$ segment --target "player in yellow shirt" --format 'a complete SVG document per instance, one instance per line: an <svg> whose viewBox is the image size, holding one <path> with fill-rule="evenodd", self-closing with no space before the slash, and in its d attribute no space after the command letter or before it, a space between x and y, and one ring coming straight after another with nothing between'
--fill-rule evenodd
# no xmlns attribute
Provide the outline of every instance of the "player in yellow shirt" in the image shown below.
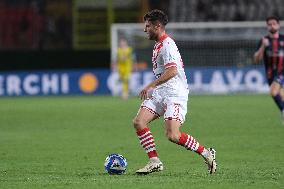
<svg viewBox="0 0 284 189"><path fill-rule="evenodd" d="M132 71L133 57L133 49L130 47L129 46L126 40L122 38L121 40L120 38L119 46L117 50L117 70L119 74L121 82L122 82L122 97L123 99L127 99L129 95L129 78Z"/></svg>

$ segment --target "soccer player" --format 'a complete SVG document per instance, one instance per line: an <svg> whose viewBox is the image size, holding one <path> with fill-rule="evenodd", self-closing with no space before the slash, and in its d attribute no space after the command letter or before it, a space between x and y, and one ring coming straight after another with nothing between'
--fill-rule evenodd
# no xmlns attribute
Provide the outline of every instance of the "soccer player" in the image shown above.
<svg viewBox="0 0 284 189"><path fill-rule="evenodd" d="M284 35L279 34L280 25L278 17L271 16L266 19L267 31L268 29L268 35L264 36L260 41L258 45L258 50L254 54L254 62L259 63L263 58L264 62L267 80L270 87L270 93L273 99L281 112L282 118L282 123L284 123L284 92L283 88L284 82L284 71L283 67L284 51Z"/></svg>
<svg viewBox="0 0 284 189"><path fill-rule="evenodd" d="M129 46L126 40L127 39L121 38L119 42L119 47L117 51L117 70L119 74L120 79L122 83L122 98L124 99L128 99L129 93L129 78L132 71L133 57L133 49L130 47Z"/></svg>
<svg viewBox="0 0 284 189"><path fill-rule="evenodd" d="M216 170L216 164L215 157L216 151L212 148L207 149L202 145L192 136L186 133L180 132L180 126L184 123L187 110L188 93L189 93L187 81L181 56L175 43L165 32L165 27L168 22L167 14L166 16L161 10L152 10L145 15L144 18L145 25L144 32L148 33L148 38L156 42L154 47L152 56L153 70L156 79L145 87L140 93L139 95L143 101L137 114L133 121L134 127L141 145L149 157L149 161L146 166L136 171L139 174L147 174L149 173L163 170L163 165L158 156L155 144L154 138L148 126L150 122L162 116L164 117L166 135L169 141L182 146L189 150L193 151L200 155L204 158L205 162L208 166L208 170L212 175Z"/></svg>

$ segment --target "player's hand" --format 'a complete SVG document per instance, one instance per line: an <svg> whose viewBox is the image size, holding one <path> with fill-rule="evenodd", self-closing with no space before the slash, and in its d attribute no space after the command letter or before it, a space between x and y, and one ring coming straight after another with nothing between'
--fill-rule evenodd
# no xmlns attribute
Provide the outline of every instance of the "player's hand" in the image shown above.
<svg viewBox="0 0 284 189"><path fill-rule="evenodd" d="M269 40L265 37L263 37L262 40L262 46L265 47L269 46Z"/></svg>
<svg viewBox="0 0 284 189"><path fill-rule="evenodd" d="M144 89L143 88L139 94L141 100L144 100L148 98L150 93L153 89L154 88L150 86L146 86Z"/></svg>

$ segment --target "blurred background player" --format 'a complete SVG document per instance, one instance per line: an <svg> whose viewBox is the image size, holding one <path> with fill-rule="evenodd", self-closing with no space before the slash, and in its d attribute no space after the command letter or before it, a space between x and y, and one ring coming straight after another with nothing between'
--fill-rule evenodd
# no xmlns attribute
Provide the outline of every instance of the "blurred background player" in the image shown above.
<svg viewBox="0 0 284 189"><path fill-rule="evenodd" d="M185 75L183 63L178 49L174 41L165 33L165 26L168 22L167 14L159 10L154 10L147 13L144 17L145 26L144 30L148 35L148 39L156 41L154 48L152 57L153 71L156 79L142 89L139 95L143 101L136 117L133 122L141 145L146 152L149 158L148 164L135 172L139 174L147 174L149 173L163 170L163 165L159 158L156 150L154 138L147 125L152 121L162 116L164 117L166 135L170 141L179 145L183 146L187 149L195 152L203 157L208 167L208 172L211 174L216 171L215 150L211 148L206 149L193 137L186 133L181 133L179 129L184 122L187 109L188 93L189 93L187 80Z"/></svg>
<svg viewBox="0 0 284 189"><path fill-rule="evenodd" d="M284 36L280 34L279 35L280 25L278 17L274 16L269 16L266 20L268 35L264 36L260 41L258 45L258 49L254 55L254 62L259 63L263 58L265 67L267 80L270 87L270 93L278 107L281 112L282 118L282 123L284 123L284 110L283 112L284 104L284 92L283 88L284 84L284 71L283 67L284 51Z"/></svg>
<svg viewBox="0 0 284 189"><path fill-rule="evenodd" d="M133 63L133 50L128 44L127 40L123 38L121 38L119 42L119 46L117 50L117 61L116 66L117 64L117 70L119 74L120 80L122 84L122 98L124 99L128 99L129 93L129 78L132 71Z"/></svg>

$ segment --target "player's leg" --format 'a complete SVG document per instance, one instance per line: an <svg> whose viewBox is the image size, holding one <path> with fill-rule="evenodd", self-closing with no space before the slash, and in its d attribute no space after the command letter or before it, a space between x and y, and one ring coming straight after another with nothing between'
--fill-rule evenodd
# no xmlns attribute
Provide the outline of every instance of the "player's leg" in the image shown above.
<svg viewBox="0 0 284 189"><path fill-rule="evenodd" d="M280 95L283 102L284 102L284 88L282 86L280 90Z"/></svg>
<svg viewBox="0 0 284 189"><path fill-rule="evenodd" d="M128 74L127 76L126 74L122 76L122 98L126 100L127 98L128 100L129 92L129 79Z"/></svg>
<svg viewBox="0 0 284 189"><path fill-rule="evenodd" d="M181 133L179 129L181 125L182 124L178 121L172 120L166 120L165 123L166 136L170 141L183 146L187 149L195 152L198 154L203 155L201 156L206 157L209 155L207 151L194 137L189 135L189 134L182 132Z"/></svg>
<svg viewBox="0 0 284 189"><path fill-rule="evenodd" d="M125 65L119 65L118 70L121 83L122 87L122 98L126 100L127 98L128 100L128 81L129 83L128 78L129 80L127 73L127 71Z"/></svg>
<svg viewBox="0 0 284 189"><path fill-rule="evenodd" d="M216 170L216 166L217 166L215 158L216 151L215 150L211 148L207 149L201 144L192 136L186 133L182 132L180 132L180 128L184 120L186 112L186 107L184 107L184 103L180 104L174 103L168 103L167 106L164 119L165 119L165 129L166 135L170 141L182 146L183 146L187 149L195 152L203 157L205 161L208 166L208 169L209 173L214 173Z"/></svg>
<svg viewBox="0 0 284 189"><path fill-rule="evenodd" d="M147 154L149 158L149 162L146 166L142 168L137 170L136 173L141 174L147 174L152 172L159 171L163 170L163 165L159 158L157 153L154 138L148 126L149 123L159 117L159 114L156 112L154 104L149 100L147 100L143 102L141 107L136 117L134 118L133 123L135 129L139 140L141 145Z"/></svg>
<svg viewBox="0 0 284 189"><path fill-rule="evenodd" d="M129 78L131 74L132 69L130 63L128 63L125 68L123 83L123 93L124 99L127 99L129 95Z"/></svg>
<svg viewBox="0 0 284 189"><path fill-rule="evenodd" d="M270 93L277 106L282 113L284 107L284 103L282 99L280 91L281 87L280 83L275 81L273 81L270 86Z"/></svg>
<svg viewBox="0 0 284 189"><path fill-rule="evenodd" d="M283 124L284 126L284 88L283 90L284 82L284 77L281 75L274 79L274 80L270 86L270 88L271 96L272 96L274 100L281 112L282 125Z"/></svg>
<svg viewBox="0 0 284 189"><path fill-rule="evenodd" d="M280 86L280 92L279 93L281 97L281 99L284 105L284 102L284 76L279 76L277 80L276 81ZM284 108L284 107L283 105L283 110Z"/></svg>
<svg viewBox="0 0 284 189"><path fill-rule="evenodd" d="M131 74L132 68L132 67L130 62L126 62L128 63L125 63L123 72L122 77L122 93L123 91L122 95L123 99L128 99L129 93L129 78Z"/></svg>

